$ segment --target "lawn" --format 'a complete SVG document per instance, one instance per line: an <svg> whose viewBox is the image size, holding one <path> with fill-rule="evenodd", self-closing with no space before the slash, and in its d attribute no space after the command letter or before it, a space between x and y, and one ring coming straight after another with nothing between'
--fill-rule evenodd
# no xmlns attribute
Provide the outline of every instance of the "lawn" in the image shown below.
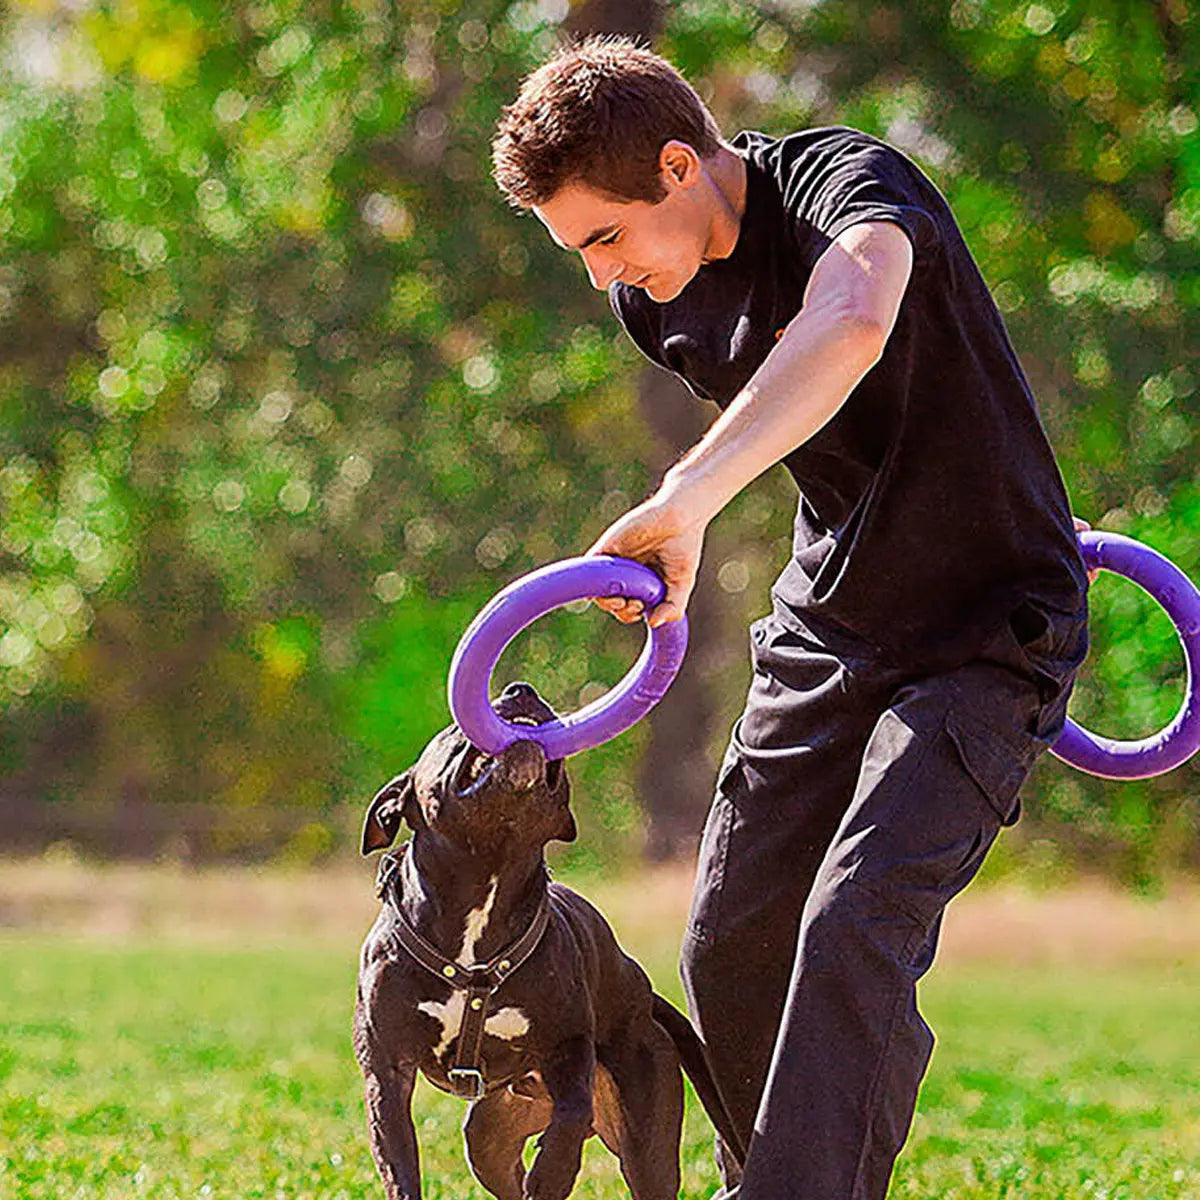
<svg viewBox="0 0 1200 1200"><path fill-rule="evenodd" d="M323 879L90 870L69 873L0 867L0 914L23 919L0 938L0 1194L15 1198L120 1197L361 1197L381 1195L368 1152L348 1031L357 940L370 905L369 886L358 873ZM944 958L924 987L924 1007L940 1041L892 1193L894 1197L1200 1198L1200 971L1195 902L1151 905L1117 897L1018 899L985 893L948 927ZM585 886L669 993L678 997L672 963L683 893L676 875ZM466 1172L459 1139L460 1103L424 1088L417 1103L427 1196L454 1200L483 1195ZM708 1197L715 1186L703 1117L692 1107L684 1140L685 1197ZM589 1152L576 1197L624 1196L612 1159L598 1147ZM126 897L121 921L104 904L115 892ZM306 905L323 914L323 925L306 919Z"/></svg>

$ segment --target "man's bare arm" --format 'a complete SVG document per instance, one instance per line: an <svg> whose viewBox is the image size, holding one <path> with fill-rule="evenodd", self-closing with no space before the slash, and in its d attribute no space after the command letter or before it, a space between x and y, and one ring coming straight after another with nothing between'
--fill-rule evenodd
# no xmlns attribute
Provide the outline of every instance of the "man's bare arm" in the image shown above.
<svg viewBox="0 0 1200 1200"><path fill-rule="evenodd" d="M893 223L873 222L851 226L832 243L814 267L801 308L749 382L691 451L668 471L657 493L609 527L589 552L618 554L650 563L663 573L668 595L649 617L651 626L682 617L694 583L707 524L744 487L819 431L837 412L859 382L881 356L894 324L911 274L913 254L907 235ZM597 602L624 621L639 618L642 605L635 601L607 600Z"/></svg>

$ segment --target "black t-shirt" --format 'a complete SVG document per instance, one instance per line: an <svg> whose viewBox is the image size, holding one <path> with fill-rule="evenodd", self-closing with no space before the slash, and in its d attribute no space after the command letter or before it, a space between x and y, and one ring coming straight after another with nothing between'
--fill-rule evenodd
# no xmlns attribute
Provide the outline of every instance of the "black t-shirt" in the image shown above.
<svg viewBox="0 0 1200 1200"><path fill-rule="evenodd" d="M792 557L773 589L778 605L801 621L827 621L854 634L892 662L918 668L967 661L1006 636L1039 673L1063 679L1085 649L1086 582L1063 483L1002 320L943 198L912 162L880 141L848 128L824 128L775 139L756 132L742 132L731 143L747 163L747 201L732 255L704 265L678 297L662 305L623 283L609 288L612 307L636 344L652 361L680 376L696 395L726 407L741 390L798 310L814 263L843 230L862 221L888 221L904 229L914 248L913 274L883 356L828 424L783 461L800 488Z"/></svg>

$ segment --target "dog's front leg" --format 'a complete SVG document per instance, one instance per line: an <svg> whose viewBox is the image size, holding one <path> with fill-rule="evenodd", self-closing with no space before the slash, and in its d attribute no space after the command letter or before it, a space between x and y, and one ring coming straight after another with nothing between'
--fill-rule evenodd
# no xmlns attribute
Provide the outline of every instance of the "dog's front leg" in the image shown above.
<svg viewBox="0 0 1200 1200"><path fill-rule="evenodd" d="M415 1067L364 1063L364 1087L371 1150L383 1183L387 1200L420 1200L421 1190L418 1146L411 1114L411 1100L416 1074Z"/></svg>
<svg viewBox="0 0 1200 1200"><path fill-rule="evenodd" d="M411 1102L417 1070L412 1054L407 1050L405 1017L409 1014L403 999L403 973L387 962L363 961L353 1019L353 1048L363 1075L370 1147L388 1200L420 1200L421 1188L418 1146L411 1114Z"/></svg>
<svg viewBox="0 0 1200 1200"><path fill-rule="evenodd" d="M595 1047L591 1036L579 1036L560 1043L551 1057L543 1063L542 1076L553 1104L551 1119L540 1140L538 1153L525 1181L525 1196L530 1200L564 1200L570 1193L579 1170L583 1144L592 1131L592 1091L595 1068Z"/></svg>

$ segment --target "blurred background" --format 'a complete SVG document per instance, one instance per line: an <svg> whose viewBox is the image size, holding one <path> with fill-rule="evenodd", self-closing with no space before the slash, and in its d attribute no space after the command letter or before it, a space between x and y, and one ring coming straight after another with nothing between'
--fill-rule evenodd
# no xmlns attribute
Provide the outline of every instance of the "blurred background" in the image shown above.
<svg viewBox="0 0 1200 1200"><path fill-rule="evenodd" d="M582 551L703 429L714 413L637 357L575 259L555 249L536 220L506 208L488 177L491 126L523 76L566 36L603 30L637 34L673 60L697 86L728 133L846 122L881 136L916 159L946 194L1008 322L1080 516L1150 542L1200 579L1200 471L1194 432L1200 392L1200 18L1187 0L693 1L670 5L618 0L214 2L17 0L0 17L0 842L11 852L178 861L322 862L352 852L364 802L448 720L444 678L463 627L498 587L538 564ZM580 866L691 856L710 796L713 771L748 680L746 622L766 610L768 586L785 560L795 493L778 469L738 499L713 527L692 611L693 645L682 676L648 722L573 763L582 836L567 858ZM1027 792L1024 820L998 848L996 863L1052 879L1084 866L1145 890L1200 864L1197 765L1145 784L1105 784L1046 760ZM1093 649L1072 712L1103 732L1135 737L1167 721L1182 695L1182 658L1167 619L1131 585L1103 579L1093 591ZM634 656L641 636L590 610L547 617L508 651L496 679L529 678L560 708L574 708L613 684Z"/></svg>

